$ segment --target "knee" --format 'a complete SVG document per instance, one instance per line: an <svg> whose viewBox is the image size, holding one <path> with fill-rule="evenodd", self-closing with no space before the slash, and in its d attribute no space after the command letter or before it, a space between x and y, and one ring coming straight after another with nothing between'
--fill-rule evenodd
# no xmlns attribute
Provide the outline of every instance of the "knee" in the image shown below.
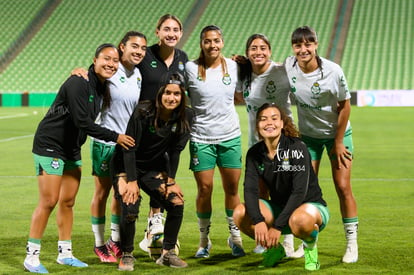
<svg viewBox="0 0 414 275"><path fill-rule="evenodd" d="M233 219L236 225L240 228L243 220L245 216L245 212L246 213L244 204L240 204L238 205L237 205L233 212Z"/></svg>
<svg viewBox="0 0 414 275"><path fill-rule="evenodd" d="M310 234L315 228L316 221L315 220L309 213L303 212L298 212L300 213L295 213L290 217L289 222L289 227L291 228L292 232L295 236L300 238L302 239Z"/></svg>
<svg viewBox="0 0 414 275"><path fill-rule="evenodd" d="M138 217L140 204L141 200L141 198L140 196L136 203L127 205L124 204L124 218L127 223L135 223Z"/></svg>

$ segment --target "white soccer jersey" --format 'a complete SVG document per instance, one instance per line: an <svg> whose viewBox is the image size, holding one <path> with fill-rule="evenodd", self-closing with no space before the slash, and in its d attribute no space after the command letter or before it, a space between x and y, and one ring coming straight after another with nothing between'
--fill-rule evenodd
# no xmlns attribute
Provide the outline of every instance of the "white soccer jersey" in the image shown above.
<svg viewBox="0 0 414 275"><path fill-rule="evenodd" d="M345 76L341 67L337 64L331 61L321 57L322 63L322 70L319 68L313 72L306 74L302 72L297 63L295 64L296 57L291 56L286 59L285 66L291 86L291 91L295 98L298 112L298 123L301 134L315 138L334 138L336 132L338 121L338 102L350 99L351 97ZM347 129L351 127L348 120Z"/></svg>
<svg viewBox="0 0 414 275"><path fill-rule="evenodd" d="M99 124L118 133L125 133L126 128L129 120L138 102L141 90L141 84L142 78L139 69L134 66L134 71L129 71L119 62L119 67L115 75L112 76L109 80L109 89L111 97L111 102L110 107L102 111L100 118ZM97 140L100 142L113 145L116 143Z"/></svg>
<svg viewBox="0 0 414 275"><path fill-rule="evenodd" d="M233 61L226 58L228 72L228 76L223 76L222 67L210 68L206 69L206 79L204 82L198 75L198 65L193 61L186 62L186 81L188 93L191 100L191 105L195 112L195 117L191 133L191 140L195 142L211 144L217 144L237 137L241 135L239 119L234 104L234 93L236 89L236 84L238 80L237 64Z"/></svg>
<svg viewBox="0 0 414 275"><path fill-rule="evenodd" d="M283 65L278 65L272 61L268 69L263 73L259 75L252 73L250 86L247 79L238 84L239 90L243 92L243 96L246 103L246 108L248 115L249 148L250 147L259 141L256 132L256 118L257 110L265 103L274 103L284 111L289 116L293 119L291 109L291 103L289 98L290 86L288 78L285 69Z"/></svg>

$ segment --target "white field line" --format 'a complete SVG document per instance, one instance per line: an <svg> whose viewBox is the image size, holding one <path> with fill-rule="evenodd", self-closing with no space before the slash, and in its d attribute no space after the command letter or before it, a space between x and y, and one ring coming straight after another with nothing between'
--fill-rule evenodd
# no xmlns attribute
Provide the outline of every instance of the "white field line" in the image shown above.
<svg viewBox="0 0 414 275"><path fill-rule="evenodd" d="M4 139L0 139L0 142L5 142L12 141L16 140L21 139L32 137L35 135L33 134L29 134L31 135L20 136L12 137Z"/></svg>
<svg viewBox="0 0 414 275"><path fill-rule="evenodd" d="M0 119L6 119L15 118L28 116L30 114L24 113L19 113L21 114L10 115L4 116L0 116Z"/></svg>

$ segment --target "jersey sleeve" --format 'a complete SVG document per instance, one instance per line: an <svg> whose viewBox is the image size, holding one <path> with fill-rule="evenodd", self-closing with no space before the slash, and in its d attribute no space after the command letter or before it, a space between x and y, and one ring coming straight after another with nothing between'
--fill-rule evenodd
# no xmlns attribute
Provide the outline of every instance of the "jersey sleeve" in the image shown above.
<svg viewBox="0 0 414 275"><path fill-rule="evenodd" d="M142 125L141 117L139 114L138 108L136 108L127 125L126 134L130 136L135 139L135 145L127 150L123 148L122 150L123 154L123 159L126 175L127 173L127 181L133 181L137 180L136 165L136 157L137 149L139 146L141 140L143 128Z"/></svg>
<svg viewBox="0 0 414 275"><path fill-rule="evenodd" d="M94 95L89 94L89 88L86 80L76 76L73 76L69 78L64 87L67 100L72 120L75 126L83 131L88 135L101 140L117 142L118 133L103 127L95 123L95 118L90 117L90 108L96 108L98 113L100 109L100 105ZM98 104L98 107L94 105Z"/></svg>
<svg viewBox="0 0 414 275"><path fill-rule="evenodd" d="M260 211L259 204L259 181L260 177L258 164L254 157L255 153L253 146L248 152L246 156L245 174L244 185L244 193L245 205L248 216L250 217L254 225L265 220L263 216Z"/></svg>

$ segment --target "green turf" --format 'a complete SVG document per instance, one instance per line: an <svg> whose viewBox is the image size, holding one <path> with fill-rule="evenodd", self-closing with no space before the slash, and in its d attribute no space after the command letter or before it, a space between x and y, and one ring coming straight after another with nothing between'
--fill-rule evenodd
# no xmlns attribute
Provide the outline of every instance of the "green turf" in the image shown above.
<svg viewBox="0 0 414 275"><path fill-rule="evenodd" d="M331 219L326 229L320 234L318 246L321 269L317 274L412 274L414 265L412 236L414 232L414 213L412 203L414 196L414 172L412 159L414 154L414 134L412 120L414 116L414 108L361 108L353 107L351 118L354 132L355 155L352 184L359 208L360 227L359 236L359 261L355 264L342 264L340 260L345 248L345 242L336 194L330 177L328 163L324 158L320 173L320 182L331 212ZM37 201L37 181L35 177L31 152L32 138L38 122L48 109L42 108L4 108L0 109L0 152L1 156L0 175L0 274L14 274L23 273L22 263L25 256L25 246L28 234L30 218ZM285 261L274 268L258 269L261 257L250 252L254 247L253 241L245 237L244 244L247 253L246 257L236 259L232 257L226 244L227 232L223 202L223 192L217 173L213 199L214 207L211 234L213 245L210 259L193 259L198 243L198 229L195 213L195 183L188 168L189 156L186 148L182 155L181 166L177 175L177 180L183 187L186 201L183 225L179 237L181 244L180 254L189 264L189 268L181 270L158 266L144 253L137 247L135 251L136 260L136 272L143 274L158 274L164 272L172 274L236 274L240 273L277 274L305 274L303 259ZM93 189L93 183L90 171L89 148L87 143L84 147L84 164L83 177L75 208L75 219L73 233L73 249L76 256L89 264L89 268L81 269L60 266L55 263L57 235L55 215L52 214L42 242L41 260L51 273L62 274L80 273L85 274L119 274L114 264L100 264L93 252L93 237L90 226L89 208ZM137 242L142 239L148 208L148 197L145 195L137 227ZM243 143L245 151L247 142L246 133L247 120L243 107L238 107L243 131Z"/></svg>

